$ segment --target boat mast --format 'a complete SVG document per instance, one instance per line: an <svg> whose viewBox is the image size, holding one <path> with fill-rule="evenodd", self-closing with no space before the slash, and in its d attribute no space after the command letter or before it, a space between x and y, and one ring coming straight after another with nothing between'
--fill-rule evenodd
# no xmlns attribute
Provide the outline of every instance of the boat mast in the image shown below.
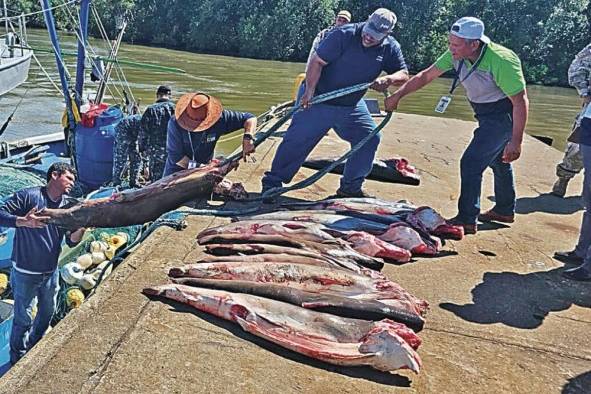
<svg viewBox="0 0 591 394"><path fill-rule="evenodd" d="M86 50L85 49L87 43L88 31L89 8L91 0L82 0L80 4L79 18L80 24L80 39L78 43L77 65L76 72L76 83L75 88L76 96L75 101L79 109L80 107L83 94Z"/></svg>
<svg viewBox="0 0 591 394"><path fill-rule="evenodd" d="M50 0L40 0L41 6L43 11L44 17L50 38L53 47L61 84L67 111L69 129L73 130L76 125L72 109L72 104L69 92L69 84L66 75L67 71L66 71L61 53L61 49L56 29L55 22L51 8Z"/></svg>
<svg viewBox="0 0 591 394"><path fill-rule="evenodd" d="M9 27L8 12L6 4L6 0L3 0L3 4L4 16L5 27L6 35L8 35L9 31Z"/></svg>
<svg viewBox="0 0 591 394"><path fill-rule="evenodd" d="M108 64L103 74L103 77L100 82L95 99L95 103L100 103L104 97L109 78L114 65L116 62L117 56L121 43L125 30L127 26L127 19L124 17L121 23L118 27L118 34L116 38L113 43L111 51L107 60Z"/></svg>

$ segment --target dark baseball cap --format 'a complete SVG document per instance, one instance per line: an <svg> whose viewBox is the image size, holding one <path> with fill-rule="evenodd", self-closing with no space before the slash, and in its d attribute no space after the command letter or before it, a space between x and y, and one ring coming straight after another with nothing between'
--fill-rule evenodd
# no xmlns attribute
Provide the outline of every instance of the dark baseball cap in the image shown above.
<svg viewBox="0 0 591 394"><path fill-rule="evenodd" d="M396 15L391 11L385 8L379 8L370 15L366 23L363 28L363 33L370 35L374 39L379 41L386 37L390 33L391 33L397 21Z"/></svg>
<svg viewBox="0 0 591 394"><path fill-rule="evenodd" d="M156 94L159 95L171 95L172 92L170 87L167 85L160 85L157 90Z"/></svg>

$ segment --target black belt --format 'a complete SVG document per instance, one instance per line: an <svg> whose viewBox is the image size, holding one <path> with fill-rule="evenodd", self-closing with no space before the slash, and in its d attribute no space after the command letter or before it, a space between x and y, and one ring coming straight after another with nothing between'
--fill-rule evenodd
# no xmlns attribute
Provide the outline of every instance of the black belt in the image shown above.
<svg viewBox="0 0 591 394"><path fill-rule="evenodd" d="M512 114L513 110L513 105L510 99L507 97L498 101L489 103L476 103L469 101L476 115L506 114L504 113Z"/></svg>

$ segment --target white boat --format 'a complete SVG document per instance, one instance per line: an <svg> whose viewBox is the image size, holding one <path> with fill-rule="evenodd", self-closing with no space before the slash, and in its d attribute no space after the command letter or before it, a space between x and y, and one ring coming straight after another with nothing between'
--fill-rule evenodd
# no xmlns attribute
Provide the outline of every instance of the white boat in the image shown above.
<svg viewBox="0 0 591 394"><path fill-rule="evenodd" d="M32 51L19 43L17 45L15 35L9 33L5 38L4 43L0 44L0 96L10 91L26 81L31 63Z"/></svg>

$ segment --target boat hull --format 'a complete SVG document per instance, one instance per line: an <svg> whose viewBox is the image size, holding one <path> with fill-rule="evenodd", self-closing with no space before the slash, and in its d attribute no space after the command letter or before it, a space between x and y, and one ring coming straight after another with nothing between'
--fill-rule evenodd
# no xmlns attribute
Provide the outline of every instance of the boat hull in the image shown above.
<svg viewBox="0 0 591 394"><path fill-rule="evenodd" d="M9 58L4 57L0 58L0 96L12 90L27 80L31 61L32 51L25 50L22 56L8 57ZM18 49L16 52L20 52Z"/></svg>

